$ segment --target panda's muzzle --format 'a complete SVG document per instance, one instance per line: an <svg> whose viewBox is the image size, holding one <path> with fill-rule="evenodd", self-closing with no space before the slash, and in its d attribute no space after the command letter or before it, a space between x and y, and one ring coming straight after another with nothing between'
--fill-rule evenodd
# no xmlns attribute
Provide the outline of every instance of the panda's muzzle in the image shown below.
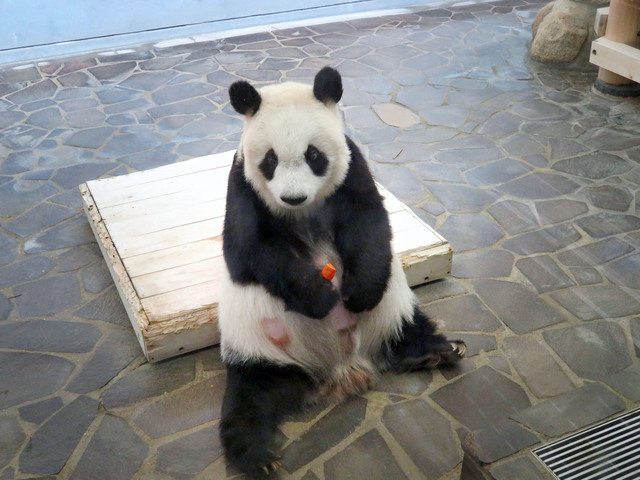
<svg viewBox="0 0 640 480"><path fill-rule="evenodd" d="M284 195L279 198L283 201L283 202L289 205L293 206L297 206L302 204L308 199L307 195L295 196L286 196Z"/></svg>

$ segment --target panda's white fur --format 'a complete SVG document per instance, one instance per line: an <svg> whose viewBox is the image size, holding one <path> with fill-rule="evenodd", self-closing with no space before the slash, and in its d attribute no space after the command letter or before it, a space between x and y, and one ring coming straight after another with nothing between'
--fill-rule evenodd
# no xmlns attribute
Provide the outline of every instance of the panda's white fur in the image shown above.
<svg viewBox="0 0 640 480"><path fill-rule="evenodd" d="M219 307L219 324L222 335L221 345L223 358L226 362L236 363L248 360L268 359L281 364L295 364L314 374L321 372L323 377L331 378L335 374L340 375L345 367L371 362L380 351L382 343L396 337L404 319L411 320L416 301L413 291L409 288L399 259L394 254L388 287L380 303L371 311L355 314L356 327L347 331L336 330L332 322L309 318L295 312L286 310L283 300L273 296L261 285L240 285L231 281L227 271L224 276ZM266 319L279 319L291 339L286 349L280 348L269 337L262 323ZM317 259L318 269L329 262L338 268L334 281L339 281L341 271L339 259L335 256L325 256L321 250ZM351 351L343 345L343 335L349 335L358 348Z"/></svg>

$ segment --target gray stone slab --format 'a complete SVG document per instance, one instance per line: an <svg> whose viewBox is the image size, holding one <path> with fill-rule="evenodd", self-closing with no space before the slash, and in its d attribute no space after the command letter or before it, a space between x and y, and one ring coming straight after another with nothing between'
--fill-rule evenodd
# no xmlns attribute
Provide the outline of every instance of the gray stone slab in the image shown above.
<svg viewBox="0 0 640 480"><path fill-rule="evenodd" d="M375 430L371 430L354 441L326 462L324 466L325 478L330 478L336 480L346 480L358 478L373 480L385 480L389 479L408 480L408 478L403 472L388 446L380 434Z"/></svg>
<svg viewBox="0 0 640 480"><path fill-rule="evenodd" d="M629 353L626 348L626 339L623 329L616 323L612 321L600 321L587 324L542 332L544 339L562 360L578 375L586 379L597 380L605 379L623 370L631 365L632 361Z"/></svg>
<svg viewBox="0 0 640 480"><path fill-rule="evenodd" d="M582 285L590 285L602 283L603 279L599 272L595 268L585 267L570 267L570 271L577 284Z"/></svg>
<svg viewBox="0 0 640 480"><path fill-rule="evenodd" d="M101 149L98 156L101 158L111 158L116 159L122 156L142 151L156 147L167 141L167 138L161 134L149 131L143 131L138 133L126 133L115 136Z"/></svg>
<svg viewBox="0 0 640 480"><path fill-rule="evenodd" d="M0 322L1 322L7 319L11 313L13 309L13 302L4 295L0 293Z"/></svg>
<svg viewBox="0 0 640 480"><path fill-rule="evenodd" d="M564 317L546 303L538 295L516 283L510 282L486 279L474 281L474 287L480 297L489 308L496 314L499 319L513 331L518 334L526 333L564 321Z"/></svg>
<svg viewBox="0 0 640 480"><path fill-rule="evenodd" d="M192 478L216 460L222 455L222 449L219 438L218 425L211 425L159 446L157 450L156 471L169 475L173 478L180 479Z"/></svg>
<svg viewBox="0 0 640 480"><path fill-rule="evenodd" d="M478 251L472 251L455 255L453 259L452 276L462 278L497 278L510 276L514 262L514 256L509 252L502 250L482 250Z"/></svg>
<svg viewBox="0 0 640 480"><path fill-rule="evenodd" d="M451 423L424 401L420 399L391 405L385 409L382 419L383 423L415 464L427 478L438 478L452 469L462 461L463 454Z"/></svg>
<svg viewBox="0 0 640 480"><path fill-rule="evenodd" d="M165 86L156 91L152 94L152 98L156 105L163 105L206 95L214 92L216 89L215 85L203 83L190 82L185 84L175 85L171 85Z"/></svg>
<svg viewBox="0 0 640 480"><path fill-rule="evenodd" d="M632 203L634 198L632 193L626 189L608 185L603 185L601 186L587 187L585 190L586 195L592 205L602 209L624 212L628 210Z"/></svg>
<svg viewBox="0 0 640 480"><path fill-rule="evenodd" d="M80 276L82 280L82 285L87 292L94 293L99 293L110 285L113 285L113 279L109 273L108 265L103 261L99 261L82 269Z"/></svg>
<svg viewBox="0 0 640 480"><path fill-rule="evenodd" d="M605 275L612 280L612 281L634 289L640 289L640 275L637 273L640 272L640 253L635 253L635 254L622 258L611 263L604 268Z"/></svg>
<svg viewBox="0 0 640 480"><path fill-rule="evenodd" d="M502 325L492 312L474 295L463 295L430 304L426 310L431 319L437 322L444 330L451 331L472 331L493 332Z"/></svg>
<svg viewBox="0 0 640 480"><path fill-rule="evenodd" d="M156 438L168 435L207 423L220 417L223 396L225 388L226 375L219 375L193 384L187 389L174 394L165 396L159 400L143 407L138 408L134 413L133 420L144 432L152 438Z"/></svg>
<svg viewBox="0 0 640 480"><path fill-rule="evenodd" d="M137 63L133 61L117 63L111 65L97 66L88 69L91 74L104 83L110 80L114 80L120 77L124 77L136 67Z"/></svg>
<svg viewBox="0 0 640 480"><path fill-rule="evenodd" d="M449 277L447 278L441 279L416 287L413 290L418 299L421 304L426 304L438 300L450 297L467 292L464 286L458 281Z"/></svg>
<svg viewBox="0 0 640 480"><path fill-rule="evenodd" d="M552 257L548 255L541 255L539 256L529 257L521 259L516 262L516 266L527 278L533 285L539 293L543 293L560 289L574 285L574 282L564 272L558 265Z"/></svg>
<svg viewBox="0 0 640 480"><path fill-rule="evenodd" d="M512 414L530 406L530 402L522 387L490 367L484 366L448 384L431 394L431 398L463 425L470 430L479 430L506 419Z"/></svg>
<svg viewBox="0 0 640 480"><path fill-rule="evenodd" d="M403 166L391 165L379 165L373 168L375 176L378 181L402 201L410 205L417 203L422 200L426 192L422 182L417 177L409 168Z"/></svg>
<svg viewBox="0 0 640 480"><path fill-rule="evenodd" d="M175 390L192 381L195 377L195 358L191 355L187 355L156 364L144 364L121 378L102 393L101 398L103 404L109 409L132 405L142 401L156 397Z"/></svg>
<svg viewBox="0 0 640 480"><path fill-rule="evenodd" d="M588 212L588 206L583 202L575 200L563 199L555 199L553 200L542 200L535 203L536 210L541 222L543 225L561 223L579 216Z"/></svg>
<svg viewBox="0 0 640 480"><path fill-rule="evenodd" d="M83 245L95 243L95 238L86 217L82 215L78 215L62 222L51 228L33 236L26 241L24 246L25 252L30 254L44 252Z"/></svg>
<svg viewBox="0 0 640 480"><path fill-rule="evenodd" d="M70 477L71 480L82 480L92 478L108 480L128 480L134 477L136 473L150 452L150 448L145 441L134 432L124 419L110 415L106 415L89 443Z"/></svg>
<svg viewBox="0 0 640 480"><path fill-rule="evenodd" d="M101 147L111 135L115 132L116 128L107 126L103 127L98 127L80 131L74 134L63 142L67 145L78 147L95 149Z"/></svg>
<svg viewBox="0 0 640 480"><path fill-rule="evenodd" d="M601 384L597 383L590 383L583 387L542 402L512 415L512 418L534 430L550 437L557 437L587 426L625 409L624 401Z"/></svg>
<svg viewBox="0 0 640 480"><path fill-rule="evenodd" d="M507 240L503 244L504 248L521 255L529 255L538 253L551 252L565 248L570 245L579 240L582 236L571 224L565 223L536 231L524 233Z"/></svg>
<svg viewBox="0 0 640 480"><path fill-rule="evenodd" d="M572 382L547 350L545 346L535 339L526 337L507 337L503 341L504 352L533 394L539 398L552 397L570 391L575 388Z"/></svg>
<svg viewBox="0 0 640 480"><path fill-rule="evenodd" d="M510 234L514 235L535 229L539 227L538 222L534 214L528 206L522 203L512 200L505 200L494 205L488 208L488 212L493 216L501 227Z"/></svg>
<svg viewBox="0 0 640 480"><path fill-rule="evenodd" d="M633 167L630 163L616 155L609 154L604 152L595 152L556 162L552 168L556 170L576 176L591 179L602 179L626 173Z"/></svg>
<svg viewBox="0 0 640 480"><path fill-rule="evenodd" d="M55 392L64 385L75 367L73 363L66 359L56 356L32 353L14 352L0 352L0 381L3 386L3 393L0 397L0 410L24 402L38 400ZM25 382L25 378L29 378L29 382ZM22 373L17 377L16 372Z"/></svg>
<svg viewBox="0 0 640 480"><path fill-rule="evenodd" d="M469 333L463 333L457 332L448 335L453 339L459 339L465 342L467 349L465 356L470 357L474 356L482 352L489 352L497 349L496 337L492 335Z"/></svg>
<svg viewBox="0 0 640 480"><path fill-rule="evenodd" d="M96 416L98 408L98 401L82 396L76 399L58 412L40 427L31 437L28 444L21 454L19 464L21 471L26 473L47 474L55 475L60 472L92 422Z"/></svg>
<svg viewBox="0 0 640 480"><path fill-rule="evenodd" d="M282 464L287 471L294 472L313 460L323 452L336 445L346 438L361 424L365 417L367 402L364 398L355 396L348 399L343 403L335 407L326 415L319 420L301 436L288 445L283 453Z"/></svg>
<svg viewBox="0 0 640 480"><path fill-rule="evenodd" d="M439 233L449 240L454 251L460 252L493 245L504 236L504 232L489 219L485 216L476 214L455 214L449 216L445 222L438 229Z"/></svg>
<svg viewBox="0 0 640 480"><path fill-rule="evenodd" d="M46 320L32 320L21 322L14 322L0 325L0 348L17 350L67 353L85 353L91 350L102 335L100 331L96 326L86 323L62 321L48 319Z"/></svg>
<svg viewBox="0 0 640 480"><path fill-rule="evenodd" d="M76 187L84 182L98 178L102 176L117 166L117 164L110 162L94 162L90 164L77 165L60 168L54 174L51 179L54 183L67 190Z"/></svg>
<svg viewBox="0 0 640 480"><path fill-rule="evenodd" d="M631 401L636 402L640 401L640 365L632 365L624 370L611 376L604 378L604 382L606 383L618 393Z"/></svg>
<svg viewBox="0 0 640 480"><path fill-rule="evenodd" d="M390 373L386 373L381 376L373 389L379 391L403 395L407 395L418 396L428 389L432 380L432 372L428 370L400 374Z"/></svg>
<svg viewBox="0 0 640 480"><path fill-rule="evenodd" d="M14 287L15 301L18 312L22 318L45 316L53 315L76 305L81 302L81 295L79 286L75 275L68 273L35 281Z"/></svg>
<svg viewBox="0 0 640 480"><path fill-rule="evenodd" d="M498 191L512 195L517 198L538 200L555 198L564 195L573 193L579 188L578 184L568 179L563 176L549 173L531 173L520 178L512 180L502 185L495 187Z"/></svg>
<svg viewBox="0 0 640 480"><path fill-rule="evenodd" d="M551 160L553 161L569 157L573 157L579 154L589 151L589 149L582 144L576 141L564 138L550 138L549 143L551 150Z"/></svg>
<svg viewBox="0 0 640 480"><path fill-rule="evenodd" d="M466 454L468 454L481 464L490 464L508 456L514 454L527 447L539 443L540 439L533 433L514 422L506 419L497 422L485 428L471 432L465 437L462 445Z"/></svg>
<svg viewBox="0 0 640 480"><path fill-rule="evenodd" d="M524 457L516 458L491 468L490 471L495 480L548 480L550 477L546 473L541 470L542 467L529 458L525 456Z"/></svg>
<svg viewBox="0 0 640 480"><path fill-rule="evenodd" d="M37 157L33 151L22 151L20 152L15 152L8 155L0 167L0 174L8 175L12 175L29 171L35 167L37 163Z"/></svg>
<svg viewBox="0 0 640 480"><path fill-rule="evenodd" d="M79 309L74 311L74 315L83 318L91 320L97 320L126 327L130 327L130 321L121 299L114 285L108 288L96 298L82 305Z"/></svg>
<svg viewBox="0 0 640 480"><path fill-rule="evenodd" d="M4 228L23 237L29 236L57 224L62 221L78 214L77 210L47 203L42 203L26 213L8 222Z"/></svg>
<svg viewBox="0 0 640 480"><path fill-rule="evenodd" d="M526 174L532 169L519 161L509 158L504 158L478 167L464 173L470 185L483 186L495 185L507 182Z"/></svg>
<svg viewBox="0 0 640 480"><path fill-rule="evenodd" d="M137 357L143 355L135 335L131 328L127 329L113 328L106 332L90 357L84 362L67 386L65 390L77 393L89 393L104 386L118 374Z"/></svg>
<svg viewBox="0 0 640 480"><path fill-rule="evenodd" d="M0 205L0 215L11 216L17 216L35 206L47 198L58 192L57 188L49 182L45 182L32 180L14 180L0 186L0 198L4 199Z"/></svg>
<svg viewBox="0 0 640 480"><path fill-rule="evenodd" d="M428 188L447 209L451 213L475 213L483 210L493 203L497 197L493 194L486 191L464 185L448 184L436 184L428 183Z"/></svg>
<svg viewBox="0 0 640 480"><path fill-rule="evenodd" d="M2 469L11 462L14 457L19 451L26 437L26 435L18 420L14 416L6 415L0 415L0 469Z"/></svg>
<svg viewBox="0 0 640 480"><path fill-rule="evenodd" d="M536 99L514 105L513 109L517 114L529 120L543 120L547 121L552 120L560 120L570 118L570 112L557 104L540 99Z"/></svg>
<svg viewBox="0 0 640 480"><path fill-rule="evenodd" d="M17 105L32 102L43 99L52 97L55 93L58 87L55 84L51 79L46 79L28 86L11 94L6 97L9 101Z"/></svg>
<svg viewBox="0 0 640 480"><path fill-rule="evenodd" d="M558 260L565 265L572 266L592 266L602 264L623 256L634 251L634 247L615 237L606 239L562 252L557 255Z"/></svg>
<svg viewBox="0 0 640 480"><path fill-rule="evenodd" d="M640 311L640 303L632 296L616 285L600 285L596 286L583 286L575 287L552 293L551 297L571 313L582 320L591 320L603 318L610 318L623 317L636 314Z"/></svg>
<svg viewBox="0 0 640 480"><path fill-rule="evenodd" d="M49 399L34 403L29 404L19 408L20 417L25 421L36 424L40 424L62 408L64 404L60 397L54 397Z"/></svg>
<svg viewBox="0 0 640 480"><path fill-rule="evenodd" d="M0 289L29 282L45 275L54 269L57 263L45 256L33 256L13 263L13 264L0 268Z"/></svg>

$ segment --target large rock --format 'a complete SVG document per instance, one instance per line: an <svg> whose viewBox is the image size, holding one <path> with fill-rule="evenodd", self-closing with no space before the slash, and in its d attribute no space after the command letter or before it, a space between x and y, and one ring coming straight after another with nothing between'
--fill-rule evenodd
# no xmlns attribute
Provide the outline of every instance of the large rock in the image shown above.
<svg viewBox="0 0 640 480"><path fill-rule="evenodd" d="M539 12L532 26L533 41L531 47L531 57L535 60L547 63L582 63L587 61L589 46L595 34L593 27L595 15L597 8L609 2L605 0L558 0L544 6Z"/></svg>

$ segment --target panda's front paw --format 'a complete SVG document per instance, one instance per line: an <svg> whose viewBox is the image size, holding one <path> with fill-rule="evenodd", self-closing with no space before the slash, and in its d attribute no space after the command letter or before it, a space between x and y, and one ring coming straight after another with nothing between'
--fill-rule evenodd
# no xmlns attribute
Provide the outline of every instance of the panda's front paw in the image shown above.
<svg viewBox="0 0 640 480"><path fill-rule="evenodd" d="M346 308L353 313L359 313L371 310L380 302L383 292L376 289L364 289L359 285L352 281L344 280L342 288L342 299Z"/></svg>
<svg viewBox="0 0 640 480"><path fill-rule="evenodd" d="M329 313L338 303L340 298L338 293L335 289L324 287L326 288L321 288L313 292L313 297L308 305L307 311L302 313L314 319L321 319L326 317Z"/></svg>

